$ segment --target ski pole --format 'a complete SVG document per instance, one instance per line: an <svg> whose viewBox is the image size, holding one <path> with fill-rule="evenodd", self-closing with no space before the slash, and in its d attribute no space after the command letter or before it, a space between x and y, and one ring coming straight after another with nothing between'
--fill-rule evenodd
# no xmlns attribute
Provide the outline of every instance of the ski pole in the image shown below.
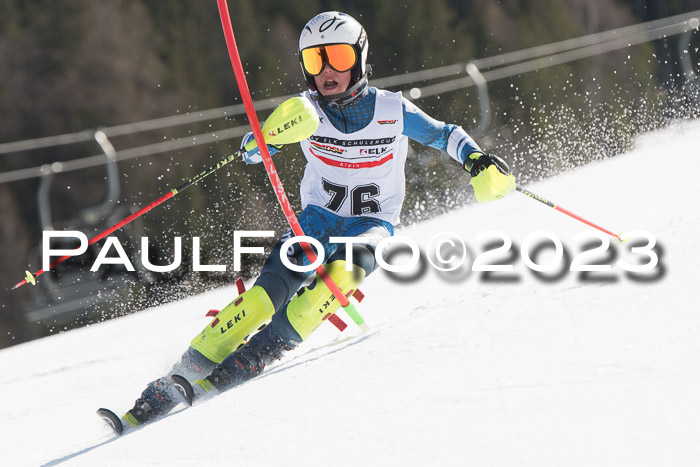
<svg viewBox="0 0 700 467"><path fill-rule="evenodd" d="M280 205L291 228L296 236L304 236L303 230L292 208L280 179L273 163L266 145L261 143L265 141L260 127L248 86L234 34L229 12L226 0L217 0L223 30L233 70L244 105L255 139L258 143L265 168ZM367 325L354 306L343 293L321 264L316 270L318 275L324 282L348 314L363 330L367 330ZM309 244L303 242L299 243L312 265L316 260L316 255Z"/></svg>
<svg viewBox="0 0 700 467"><path fill-rule="evenodd" d="M599 230L616 238L621 242L623 241L620 236L596 224L581 217L562 207L557 205L550 201L528 190L516 185L516 190L527 196L540 202L579 221L584 223Z"/></svg>
<svg viewBox="0 0 700 467"><path fill-rule="evenodd" d="M318 116L313 108L309 107L304 99L300 97L294 97L284 102L274 110L265 123L262 130L266 136L260 140L268 144L284 145L298 142L310 136L318 126ZM156 200L95 236L88 241L89 246L105 237L193 185L228 164L241 154L241 149L235 153L228 156L219 162L191 178L176 188L171 190ZM48 271L41 269L33 274L27 270L25 279L14 285L11 290L16 289L28 283L36 285L36 278ZM49 270L74 255L68 254L57 259L50 264ZM255 147L250 143L246 146L246 150L250 150Z"/></svg>

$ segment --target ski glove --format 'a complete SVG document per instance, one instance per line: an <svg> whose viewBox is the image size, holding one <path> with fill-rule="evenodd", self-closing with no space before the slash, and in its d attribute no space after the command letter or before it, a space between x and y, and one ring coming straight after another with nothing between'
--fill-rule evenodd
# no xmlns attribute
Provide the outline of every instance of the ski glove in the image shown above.
<svg viewBox="0 0 700 467"><path fill-rule="evenodd" d="M256 143L253 132L247 132L244 136L241 142L240 149L242 159L247 164L257 164L262 162L262 156ZM268 145L269 154L272 155L279 151L282 145Z"/></svg>
<svg viewBox="0 0 700 467"><path fill-rule="evenodd" d="M474 190L477 201L482 202L487 202L501 199L516 187L515 178L510 172L508 164L501 158L495 155L475 152L468 156L465 160L464 168L471 174L471 178L470 182Z"/></svg>

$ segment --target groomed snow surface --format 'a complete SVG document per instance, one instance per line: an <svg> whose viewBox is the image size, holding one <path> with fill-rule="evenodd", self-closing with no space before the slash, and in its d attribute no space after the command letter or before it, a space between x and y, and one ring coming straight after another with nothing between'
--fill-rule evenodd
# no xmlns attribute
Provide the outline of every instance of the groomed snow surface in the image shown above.
<svg viewBox="0 0 700 467"><path fill-rule="evenodd" d="M571 258L591 239L574 239L576 233L594 230L516 192L497 203L473 205L396 233L416 241L425 255L430 239L439 232L455 232L471 249L463 269L441 275L429 264L421 278L399 282L380 270L361 286L367 297L359 309L372 328L364 335L352 324L342 335L327 322L303 345L256 380L118 439L94 413L102 405L122 412L129 409L147 382L165 373L209 319L203 315L211 308L222 308L236 295L235 288L222 289L94 326L0 350L0 432L2 465L299 465L700 466L700 254L699 121L682 121L667 129L640 137L633 151L526 188L616 232L645 231L655 236L660 263L649 273L630 277L614 262L646 263L648 259L612 242L607 253L595 254L588 262L614 265L611 271L584 276L565 270L552 280L536 277L519 256L526 236L545 229L560 239ZM474 252L495 239L491 231L500 230L513 240L512 257L499 255L496 262L512 262L516 270L491 281L470 270ZM555 250L546 247L536 259L542 265ZM393 260L397 265L409 258L402 254Z"/></svg>

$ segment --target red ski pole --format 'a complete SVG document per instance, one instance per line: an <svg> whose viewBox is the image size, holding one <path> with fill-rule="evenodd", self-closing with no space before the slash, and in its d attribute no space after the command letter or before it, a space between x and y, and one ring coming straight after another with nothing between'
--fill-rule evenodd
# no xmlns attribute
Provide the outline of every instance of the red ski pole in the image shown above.
<svg viewBox="0 0 700 467"><path fill-rule="evenodd" d="M292 208L269 153L256 113L245 75L234 34L226 0L217 0L220 16L230 58L233 69L249 122L256 140L271 184L286 218L292 230L296 236L304 236L303 230ZM364 320L359 314L352 303L346 297L321 265L315 270L351 318L361 327L365 326ZM312 264L318 258L309 244L302 242L301 247Z"/></svg>
<svg viewBox="0 0 700 467"><path fill-rule="evenodd" d="M298 142L310 136L318 125L310 126L305 122L310 122L317 117L315 110L307 108L299 97L289 99L276 108L266 121L264 127L266 136L265 143L282 145ZM89 246L100 240L198 182L228 164L239 156L241 151L238 151L191 178L176 188L171 190L156 200L119 222L93 237L88 242ZM28 283L35 285L36 278L48 271L41 269L33 274L27 270L25 279L14 285L11 290L15 289ZM59 258L50 264L49 270L74 255L69 254ZM286 125L293 121L294 123L289 130L282 132L270 131Z"/></svg>
<svg viewBox="0 0 700 467"><path fill-rule="evenodd" d="M594 223L583 218L560 206L559 206L548 200L519 186L516 186L516 190L531 198L536 200L550 207L592 227L597 229L616 238L621 242L623 241L618 234L616 234Z"/></svg>

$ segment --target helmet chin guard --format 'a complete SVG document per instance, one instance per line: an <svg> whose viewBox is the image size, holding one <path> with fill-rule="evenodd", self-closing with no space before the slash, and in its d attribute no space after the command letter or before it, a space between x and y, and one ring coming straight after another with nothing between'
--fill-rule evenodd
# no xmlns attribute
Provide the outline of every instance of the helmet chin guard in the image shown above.
<svg viewBox="0 0 700 467"><path fill-rule="evenodd" d="M318 101L341 101L358 95L366 87L371 68L366 63L368 52L368 44L367 35L362 25L349 15L335 11L331 11L318 14L307 23L303 29L299 41L299 54L300 64L312 99ZM351 76L350 85L346 91L337 94L325 96L318 90L313 76L306 72L302 60L302 50L312 47L333 44L348 44L353 47L357 55L357 64L350 70Z"/></svg>

